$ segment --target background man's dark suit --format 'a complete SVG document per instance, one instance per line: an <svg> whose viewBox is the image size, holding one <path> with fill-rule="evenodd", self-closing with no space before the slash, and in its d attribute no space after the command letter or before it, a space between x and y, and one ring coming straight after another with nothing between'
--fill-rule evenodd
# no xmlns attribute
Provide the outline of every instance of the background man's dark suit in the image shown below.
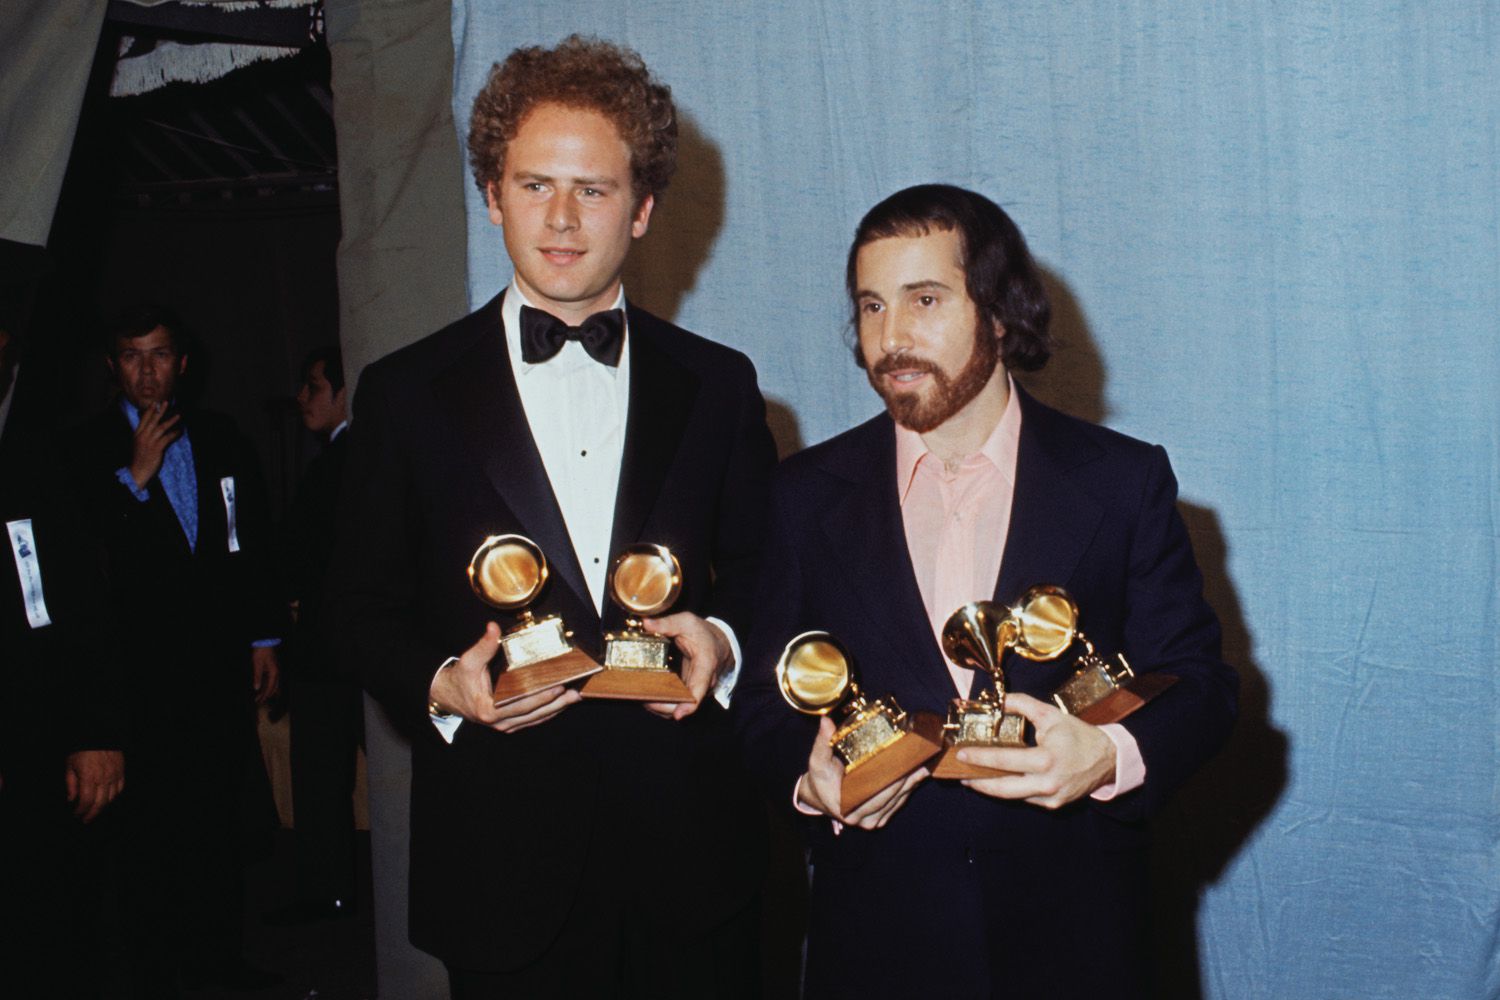
<svg viewBox="0 0 1500 1000"><path fill-rule="evenodd" d="M743 790L725 714L710 696L682 723L654 717L637 704L583 703L533 728L505 735L468 722L446 746L426 719L427 692L438 665L475 643L489 620L513 623L470 592L464 568L486 535L519 531L534 540L548 556L553 574L534 611L561 614L582 648L599 657L604 629L621 627L622 615L610 604L600 622L526 421L510 368L497 298L477 312L367 368L359 385L331 609L339 641L371 691L414 730L410 933L414 943L460 969L501 970L528 963L556 939L571 909L613 879L632 878L637 919L680 930L686 954L694 937L744 906L758 881L760 806ZM751 364L744 357L632 308L628 309L629 407L611 550L640 540L668 545L683 564L683 594L675 609L720 617L743 636L750 613L773 450ZM588 962L587 942L578 942L578 961Z"/></svg>
<svg viewBox="0 0 1500 1000"><path fill-rule="evenodd" d="M88 991L99 965L97 923L100 839L107 837L112 808L87 828L75 817L67 798L64 775L67 755L80 750L120 750L124 744L124 713L120 702L122 681L111 645L100 570L65 489L59 489L56 455L49 436L33 433L24 401L17 400L0 435L0 522L30 519L49 624L35 629L28 620L21 581L8 534L0 541L0 777L0 840L6 845L0 870L0 984L46 980L54 996Z"/></svg>
<svg viewBox="0 0 1500 1000"><path fill-rule="evenodd" d="M327 573L332 558L339 492L349 449L350 432L346 429L326 445L305 471L283 527L283 565L288 575L289 595L299 606L287 680L291 691L291 757L299 898L308 905L327 908L336 900L349 905L354 883L354 829L353 800L357 753L363 730L362 704L357 683L341 669L328 629L324 596Z"/></svg>
<svg viewBox="0 0 1500 1000"><path fill-rule="evenodd" d="M827 820L812 820L814 877L807 978L809 996L1140 996L1147 896L1146 820L1225 737L1235 713L1236 676L1220 659L1218 622L1204 601L1186 530L1175 508L1176 486L1164 451L1050 410L1022 393L1023 416L1012 514L1004 559L993 598L1008 603L1034 583L1062 584L1079 603L1081 628L1105 655L1121 650L1137 670L1167 670L1181 678L1173 689L1124 723L1137 740L1147 767L1146 785L1106 804L1085 799L1056 811L984 797L955 783L926 781L881 830L846 829L835 837ZM841 638L854 657L858 682L872 697L893 694L904 709L943 713L954 692L911 568L896 490L894 425L885 414L785 462L775 478L764 584L734 708L749 759L779 801L790 803L795 781L804 772L816 726L783 703L770 670L784 643L803 630L824 628ZM1046 700L1069 668L1007 659L1007 686Z"/></svg>
<svg viewBox="0 0 1500 1000"><path fill-rule="evenodd" d="M240 957L242 911L239 869L250 833L265 834L274 820L264 768L256 748L249 653L253 640L280 636L283 619L269 572L270 536L264 489L252 448L226 417L205 411L183 411L182 422L191 443L197 490L198 536L193 551L157 475L147 484L148 500L139 502L114 476L132 461L132 430L117 401L80 428L74 445L80 489L90 505L89 522L105 546L111 598L119 623L115 637L125 673L129 717L129 785L123 796L127 893L138 911L127 922L146 951L159 949L162 962L174 951L199 963ZM235 477L238 553L229 552L227 515L219 484L225 476Z"/></svg>

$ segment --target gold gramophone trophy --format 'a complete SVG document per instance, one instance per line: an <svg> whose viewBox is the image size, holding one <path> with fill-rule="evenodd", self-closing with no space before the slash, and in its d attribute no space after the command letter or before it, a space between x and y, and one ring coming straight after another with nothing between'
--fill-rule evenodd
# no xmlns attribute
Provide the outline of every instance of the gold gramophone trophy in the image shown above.
<svg viewBox="0 0 1500 1000"><path fill-rule="evenodd" d="M624 631L606 634L604 670L593 676L581 689L582 697L653 702L680 703L694 700L690 689L670 668L671 639L643 631L641 619L663 613L674 604L681 592L681 569L677 560L667 547L651 544L633 544L613 560L608 576L607 590L613 600L628 613Z"/></svg>
<svg viewBox="0 0 1500 1000"><path fill-rule="evenodd" d="M1137 676L1121 653L1117 653L1114 661L1107 660L1097 654L1092 644L1080 630L1075 638L1084 644L1084 651L1077 661L1074 674L1053 693L1052 700L1064 711L1094 725L1103 725L1124 719L1176 682L1175 675L1155 671ZM1057 589L1071 606L1076 620L1077 609L1066 593Z"/></svg>
<svg viewBox="0 0 1500 1000"><path fill-rule="evenodd" d="M913 773L942 749L942 719L928 712L905 713L892 698L869 700L852 681L849 655L837 639L825 632L814 631L801 634L790 641L776 664L776 675L782 695L790 705L801 713L822 716L837 711L837 728L830 745L845 767L840 810L846 815L887 786Z"/></svg>
<svg viewBox="0 0 1500 1000"><path fill-rule="evenodd" d="M1042 586L1029 589L1015 606L1005 610L989 601L971 602L954 613L945 624L942 639L944 653L957 665L991 674L996 688L984 691L978 699L953 699L944 728L945 750L933 768L933 777L945 779L992 777L1005 772L958 760L958 751L966 747L1026 747L1024 716L1005 711L1006 688L1002 663L1006 651L1013 651L1025 658L1041 662L1058 658L1072 642L1076 631L1077 609L1060 588Z"/></svg>
<svg viewBox="0 0 1500 1000"><path fill-rule="evenodd" d="M603 668L585 653L574 647L560 617L553 614L537 620L528 608L546 584L549 573L546 558L535 543L521 535L510 534L488 537L477 549L469 564L468 574L472 590L489 605L508 612L519 612L519 623L503 632L500 644L507 666L495 682L494 696L497 707L555 685L566 684L598 672Z"/></svg>

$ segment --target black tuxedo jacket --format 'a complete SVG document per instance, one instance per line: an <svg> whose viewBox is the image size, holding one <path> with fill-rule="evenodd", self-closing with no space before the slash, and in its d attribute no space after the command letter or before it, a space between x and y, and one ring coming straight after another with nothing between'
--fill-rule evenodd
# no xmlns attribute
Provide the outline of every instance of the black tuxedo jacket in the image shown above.
<svg viewBox="0 0 1500 1000"><path fill-rule="evenodd" d="M759 808L742 786L726 715L710 697L684 723L656 718L636 704L583 703L538 726L508 735L466 722L448 746L425 719L429 687L438 665L475 643L489 620L514 624L471 593L465 571L473 552L489 534L522 533L542 547L553 572L534 612L561 614L579 646L598 657L604 630L624 624L619 609L594 607L522 408L509 363L498 297L479 311L368 367L359 385L329 612L349 660L374 695L414 732L409 929L414 943L456 967L478 971L514 968L537 956L557 937L585 869L617 871L641 893L634 905L668 926L700 931L744 904L757 880ZM611 548L644 541L668 545L682 563L684 592L676 608L719 617L747 635L773 450L752 366L745 357L630 307L627 316L632 381Z"/></svg>
<svg viewBox="0 0 1500 1000"><path fill-rule="evenodd" d="M198 536L196 549L191 549L158 476L147 484L148 500L139 502L116 478L115 471L130 464L134 434L116 402L74 432L71 450L78 490L86 505L89 524L104 548L112 602L120 622L116 638L129 677L132 702L139 701L131 733L132 744L169 751L187 739L210 739L215 745L227 737L226 713L248 716L252 698L249 652L253 640L281 637L285 620L271 574L272 541L265 491L253 449L227 417L203 410L183 410L182 421L191 442L197 488ZM230 552L227 510L220 488L224 477L235 479L237 552ZM181 713L169 727L161 723L170 713Z"/></svg>
<svg viewBox="0 0 1500 1000"><path fill-rule="evenodd" d="M1176 503L1176 485L1164 451L1053 411L1022 393L1023 417L1009 538L993 598L1008 604L1033 584L1066 586L1080 607L1080 627L1105 656L1122 651L1137 671L1164 670L1180 677L1175 687L1123 723L1138 741L1147 769L1146 785L1111 802L1078 801L1058 811L989 799L952 782L925 781L884 829L833 834L827 820L811 821L814 873L808 961L808 996L1144 996L1145 833L1143 823L1226 736L1235 714L1236 677L1219 656L1220 627L1201 595L1201 580ZM787 640L806 629L827 629L849 646L860 686L871 696L893 695L904 709L943 713L956 692L931 629L909 558L896 488L894 424L883 414L784 463L774 481L766 576L734 708L747 759L787 807L815 737L816 721L798 715L780 699L771 667ZM1007 658L1006 686L1046 700L1071 667Z"/></svg>

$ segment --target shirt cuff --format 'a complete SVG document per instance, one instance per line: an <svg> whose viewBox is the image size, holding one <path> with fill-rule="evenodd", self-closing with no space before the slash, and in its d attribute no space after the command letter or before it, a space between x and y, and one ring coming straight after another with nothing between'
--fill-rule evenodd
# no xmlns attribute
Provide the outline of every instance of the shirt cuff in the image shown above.
<svg viewBox="0 0 1500 1000"><path fill-rule="evenodd" d="M1112 783L1102 786L1091 793L1090 797L1097 801L1108 801L1140 787L1144 782L1146 775L1146 767L1137 742L1133 735L1121 725L1111 723L1100 728L1115 746L1115 779Z"/></svg>
<svg viewBox="0 0 1500 1000"><path fill-rule="evenodd" d="M148 490L137 487L128 467L122 467L116 470L116 478L129 490L136 500L144 502L150 498Z"/></svg>
<svg viewBox="0 0 1500 1000"><path fill-rule="evenodd" d="M459 728L464 720L461 715L451 714L429 714L430 721L445 743L451 744ZM433 676L434 683L438 673L457 662L457 658L449 657L435 672Z"/></svg>
<svg viewBox="0 0 1500 1000"><path fill-rule="evenodd" d="M282 641L280 638L264 638L252 642L252 648L274 648L279 646Z"/></svg>
<svg viewBox="0 0 1500 1000"><path fill-rule="evenodd" d="M713 693L715 700L725 709L729 709L732 694L739 674L741 662L741 649L733 629L723 620L709 616L706 621L715 626L724 634L731 648L732 662L730 667L720 678L716 684Z"/></svg>

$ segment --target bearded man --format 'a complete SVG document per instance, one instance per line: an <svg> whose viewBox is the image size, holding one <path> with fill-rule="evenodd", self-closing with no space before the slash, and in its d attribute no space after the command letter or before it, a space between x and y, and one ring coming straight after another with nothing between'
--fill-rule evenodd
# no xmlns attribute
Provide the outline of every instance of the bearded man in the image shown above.
<svg viewBox="0 0 1500 1000"><path fill-rule="evenodd" d="M1237 677L1220 658L1220 634L1176 506L1176 484L1164 450L1050 410L1017 387L1009 371L1040 369L1050 356L1047 298L1022 235L1002 209L976 192L925 184L893 194L864 216L848 254L847 281L857 339L855 355L888 411L785 462L775 475L763 583L733 711L747 759L779 798L809 817L813 872L805 996L1146 997L1146 821L1226 737L1236 713ZM831 720L816 726L781 703L773 666L788 640L809 629L829 630L847 646L862 690L872 697L892 695L902 708L944 714L952 698L977 698L991 677L944 662L940 634L950 614L972 600L1011 602L1036 583L1063 585L1081 608L1080 626L1105 654L1121 651L1137 671L1170 672L1175 686L1121 723L1094 727L1046 702L1071 669L1064 661L1015 666L1006 677L1007 711L1024 716L1036 733L1031 747L965 749L963 758L1008 774L959 782L932 780L924 767L846 813L840 806L844 767L830 754Z"/></svg>

